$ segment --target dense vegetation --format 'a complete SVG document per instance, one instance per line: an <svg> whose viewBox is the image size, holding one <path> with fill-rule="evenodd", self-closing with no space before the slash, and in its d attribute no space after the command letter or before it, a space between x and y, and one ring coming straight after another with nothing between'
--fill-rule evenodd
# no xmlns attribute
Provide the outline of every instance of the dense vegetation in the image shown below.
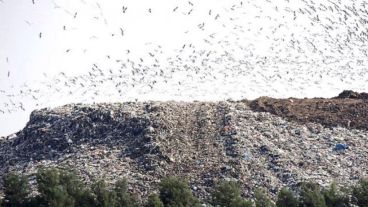
<svg viewBox="0 0 368 207"><path fill-rule="evenodd" d="M102 180L94 181L87 187L77 175L72 170L62 170L54 168L41 168L36 175L37 194L31 193L29 178L15 173L10 173L3 177L3 190L4 196L0 201L0 206L9 207L31 207L35 206L48 207L71 207L75 206L86 207L134 207L138 206L153 207L191 207L202 206L199 201L193 194L187 182L174 177L168 177L160 182L158 194L152 193L144 204L140 204L135 196L129 193L127 181L123 179L118 181L112 186L108 185ZM302 183L297 191L298 195L286 188L280 189L275 204L262 189L256 189L254 193L254 200L248 200L242 197L239 184L231 181L220 181L214 188L212 194L212 198L209 203L213 206L228 207L340 207L346 207L354 205L360 207L368 207L368 179L362 179L357 185L350 188L338 188L334 183L328 188L323 189L315 183Z"/></svg>

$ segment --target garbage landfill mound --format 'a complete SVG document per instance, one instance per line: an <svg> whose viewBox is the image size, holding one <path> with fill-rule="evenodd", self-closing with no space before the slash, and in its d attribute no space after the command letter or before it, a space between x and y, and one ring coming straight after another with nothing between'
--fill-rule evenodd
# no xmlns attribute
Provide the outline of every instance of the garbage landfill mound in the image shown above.
<svg viewBox="0 0 368 207"><path fill-rule="evenodd" d="M368 133L366 129L358 129L346 127L328 127L319 123L294 121L266 112L252 111L252 101L239 101L205 102L136 102L87 105L79 104L71 104L51 109L35 110L31 115L30 120L23 130L12 136L4 137L0 140L0 177L10 171L19 171L32 176L36 171L38 166L62 166L75 168L87 183L92 179L101 178L111 183L120 178L127 178L131 191L143 199L157 189L159 181L163 178L172 175L187 179L194 194L205 201L209 199L210 189L218 180L232 180L241 182L243 195L251 197L253 188L265 187L273 198L276 192L285 185L295 189L301 181L313 181L325 186L334 180L340 185L351 185L368 173ZM350 98L344 98L335 102L341 104L345 102L350 103L359 100ZM361 103L348 105L347 107L363 104L367 105L366 101ZM313 100L304 99L306 105ZM340 113L349 113L350 108Z"/></svg>

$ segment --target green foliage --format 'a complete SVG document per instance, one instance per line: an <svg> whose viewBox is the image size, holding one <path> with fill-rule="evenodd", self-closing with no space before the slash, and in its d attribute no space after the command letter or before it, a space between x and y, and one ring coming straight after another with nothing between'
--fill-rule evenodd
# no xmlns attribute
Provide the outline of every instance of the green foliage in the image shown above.
<svg viewBox="0 0 368 207"><path fill-rule="evenodd" d="M229 181L221 181L215 188L215 189L212 195L212 203L214 206L229 207L250 207L252 206L252 202L244 200L241 196L240 189L239 185L235 182Z"/></svg>
<svg viewBox="0 0 368 207"><path fill-rule="evenodd" d="M286 188L282 188L280 192L279 191L278 196L276 204L277 207L297 207L298 205L298 199L297 199L292 191Z"/></svg>
<svg viewBox="0 0 368 207"><path fill-rule="evenodd" d="M3 177L4 195L4 201L3 205L6 207L16 207L25 206L27 203L27 199L29 195L30 190L28 182L26 177L24 176L19 175L15 173L9 173Z"/></svg>
<svg viewBox="0 0 368 207"><path fill-rule="evenodd" d="M353 186L352 197L353 203L360 207L368 207L368 179L361 179L358 184L354 188Z"/></svg>
<svg viewBox="0 0 368 207"><path fill-rule="evenodd" d="M125 179L117 181L110 189L103 180L92 183L91 188L87 187L77 175L72 170L62 170L54 168L40 168L36 175L37 184L39 195L31 197L28 179L24 176L13 173L3 176L3 187L4 199L0 199L0 207L111 207L138 207L139 205L135 197L129 193L127 181ZM300 187L298 198L290 189L284 188L279 192L276 204L262 191L258 189L255 192L255 207L349 207L353 205L360 207L368 207L368 179L362 179L357 185L350 188L339 188L333 183L329 188L321 190L320 185L313 183L302 183ZM151 194L149 197L145 207L196 207L201 206L197 198L194 197L187 183L174 177L168 177L161 182L159 186L159 194ZM229 181L221 181L216 185L212 194L211 204L216 207L252 207L253 203L242 198L241 195L240 187L237 183Z"/></svg>
<svg viewBox="0 0 368 207"><path fill-rule="evenodd" d="M300 193L300 206L303 207L327 207L324 197L322 193L318 184L309 182L307 183L302 183Z"/></svg>
<svg viewBox="0 0 368 207"><path fill-rule="evenodd" d="M101 180L93 184L92 189L93 193L95 196L95 205L93 206L100 207L111 207L116 206L116 193L107 189L107 186L105 182Z"/></svg>
<svg viewBox="0 0 368 207"><path fill-rule="evenodd" d="M350 206L349 203L349 197L345 194L339 191L335 183L332 183L328 189L322 191L326 204L329 207L346 207Z"/></svg>
<svg viewBox="0 0 368 207"><path fill-rule="evenodd" d="M260 189L256 189L255 194L255 201L256 207L273 207L275 206L269 197Z"/></svg>
<svg viewBox="0 0 368 207"><path fill-rule="evenodd" d="M74 171L70 170L62 170L54 168L40 168L36 176L38 188L39 193L40 191L40 196L33 199L30 205L35 206L68 207L74 206L83 207L87 207L94 206L94 198L90 190L86 188L84 184Z"/></svg>
<svg viewBox="0 0 368 207"><path fill-rule="evenodd" d="M137 202L131 195L128 191L128 185L126 180L124 179L122 180L120 180L115 183L114 192L116 196L116 207L134 207L138 206L138 204Z"/></svg>
<svg viewBox="0 0 368 207"><path fill-rule="evenodd" d="M148 200L146 206L147 207L164 207L164 205L160 198L157 194L151 194L148 198Z"/></svg>
<svg viewBox="0 0 368 207"><path fill-rule="evenodd" d="M40 199L41 205L53 207L69 207L75 205L75 199L68 193L76 191L76 186L68 186L74 181L67 181L72 177L63 171L59 170L55 168L40 168L36 176L38 188L40 195Z"/></svg>
<svg viewBox="0 0 368 207"><path fill-rule="evenodd" d="M162 201L165 207L191 207L196 206L200 203L199 202L193 195L187 183L178 179L178 178L173 177L169 177L165 179L160 183L160 198Z"/></svg>
<svg viewBox="0 0 368 207"><path fill-rule="evenodd" d="M93 197L90 191L91 190L86 189L84 184L81 179L77 176L75 172L71 170L65 171L67 170L59 170L60 176L60 182L61 186L65 189L67 193L73 202L75 206L82 207L87 207L92 205L93 203Z"/></svg>

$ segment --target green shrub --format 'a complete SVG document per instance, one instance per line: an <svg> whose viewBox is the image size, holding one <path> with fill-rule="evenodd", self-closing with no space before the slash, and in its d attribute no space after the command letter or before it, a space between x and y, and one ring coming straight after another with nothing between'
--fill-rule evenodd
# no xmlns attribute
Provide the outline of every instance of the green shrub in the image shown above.
<svg viewBox="0 0 368 207"><path fill-rule="evenodd" d="M76 190L71 186L67 186L73 181L68 182L67 180L69 177L63 173L65 172L59 170L55 168L40 168L38 171L36 176L38 189L40 196L39 202L43 205L53 207L69 207L75 205L75 199L70 195L68 191L74 192Z"/></svg>
<svg viewBox="0 0 368 207"><path fill-rule="evenodd" d="M4 201L3 205L6 207L13 207L24 206L27 204L27 200L30 192L30 190L27 178L24 176L19 175L15 173L9 173L3 177L4 197Z"/></svg>
<svg viewBox="0 0 368 207"><path fill-rule="evenodd" d="M298 205L298 199L297 199L292 191L286 188L282 188L278 194L278 196L276 204L277 207L297 207Z"/></svg>
<svg viewBox="0 0 368 207"><path fill-rule="evenodd" d="M128 191L128 187L127 182L124 178L123 180L120 180L115 183L114 192L116 196L116 207L134 207L138 206L138 203Z"/></svg>
<svg viewBox="0 0 368 207"><path fill-rule="evenodd" d="M302 183L300 191L300 206L305 207L327 207L326 203L325 202L324 197L322 193L318 184L309 182L307 183Z"/></svg>
<svg viewBox="0 0 368 207"><path fill-rule="evenodd" d="M116 198L117 196L115 192L113 191L108 190L105 182L101 180L93 184L92 189L93 193L95 197L95 201L94 206L99 207L112 207L117 205L116 201L117 199Z"/></svg>
<svg viewBox="0 0 368 207"><path fill-rule="evenodd" d="M367 207L368 205L368 179L361 179L358 184L354 187L353 186L352 195L352 199L354 204L360 207Z"/></svg>
<svg viewBox="0 0 368 207"><path fill-rule="evenodd" d="M151 194L148 198L148 200L146 206L147 207L164 207L164 205L160 198L157 194Z"/></svg>
<svg viewBox="0 0 368 207"><path fill-rule="evenodd" d="M89 207L94 205L94 198L90 190L87 188L85 186L81 179L77 176L75 172L71 170L64 170L53 168L40 168L36 176L38 188L38 190L40 193L39 197L33 198L30 205L35 206L44 206L59 207L68 206Z"/></svg>
<svg viewBox="0 0 368 207"><path fill-rule="evenodd" d="M169 177L165 179L160 183L160 198L163 203L165 207L191 207L196 206L200 203L199 202L193 195L187 183L178 179L178 178L173 177Z"/></svg>
<svg viewBox="0 0 368 207"><path fill-rule="evenodd" d="M240 189L239 185L235 182L229 181L221 181L215 188L213 193L212 194L212 205L216 206L227 207L250 207L252 206L252 202L244 200L241 196Z"/></svg>
<svg viewBox="0 0 368 207"><path fill-rule="evenodd" d="M348 197L346 192L340 192L335 183L332 183L329 188L322 191L326 204L329 207L346 207L350 206L349 203L349 197Z"/></svg>
<svg viewBox="0 0 368 207"><path fill-rule="evenodd" d="M255 203L256 207L273 207L275 206L271 200L265 193L265 192L260 189L256 189L255 194Z"/></svg>
<svg viewBox="0 0 368 207"><path fill-rule="evenodd" d="M69 196L73 201L74 205L80 207L88 207L92 205L93 205L93 197L91 191L85 187L85 185L82 181L76 174L73 170L59 170L60 178L60 184L66 191Z"/></svg>

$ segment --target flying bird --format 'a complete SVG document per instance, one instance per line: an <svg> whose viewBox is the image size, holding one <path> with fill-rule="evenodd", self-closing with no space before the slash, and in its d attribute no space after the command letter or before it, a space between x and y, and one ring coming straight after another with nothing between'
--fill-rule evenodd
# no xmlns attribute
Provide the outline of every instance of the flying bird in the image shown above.
<svg viewBox="0 0 368 207"><path fill-rule="evenodd" d="M124 14L125 13L126 13L128 7L123 6L122 9Z"/></svg>
<svg viewBox="0 0 368 207"><path fill-rule="evenodd" d="M121 28L120 27L121 35L124 36L124 30Z"/></svg>
<svg viewBox="0 0 368 207"><path fill-rule="evenodd" d="M189 15L192 13L193 9L192 9L186 14Z"/></svg>

